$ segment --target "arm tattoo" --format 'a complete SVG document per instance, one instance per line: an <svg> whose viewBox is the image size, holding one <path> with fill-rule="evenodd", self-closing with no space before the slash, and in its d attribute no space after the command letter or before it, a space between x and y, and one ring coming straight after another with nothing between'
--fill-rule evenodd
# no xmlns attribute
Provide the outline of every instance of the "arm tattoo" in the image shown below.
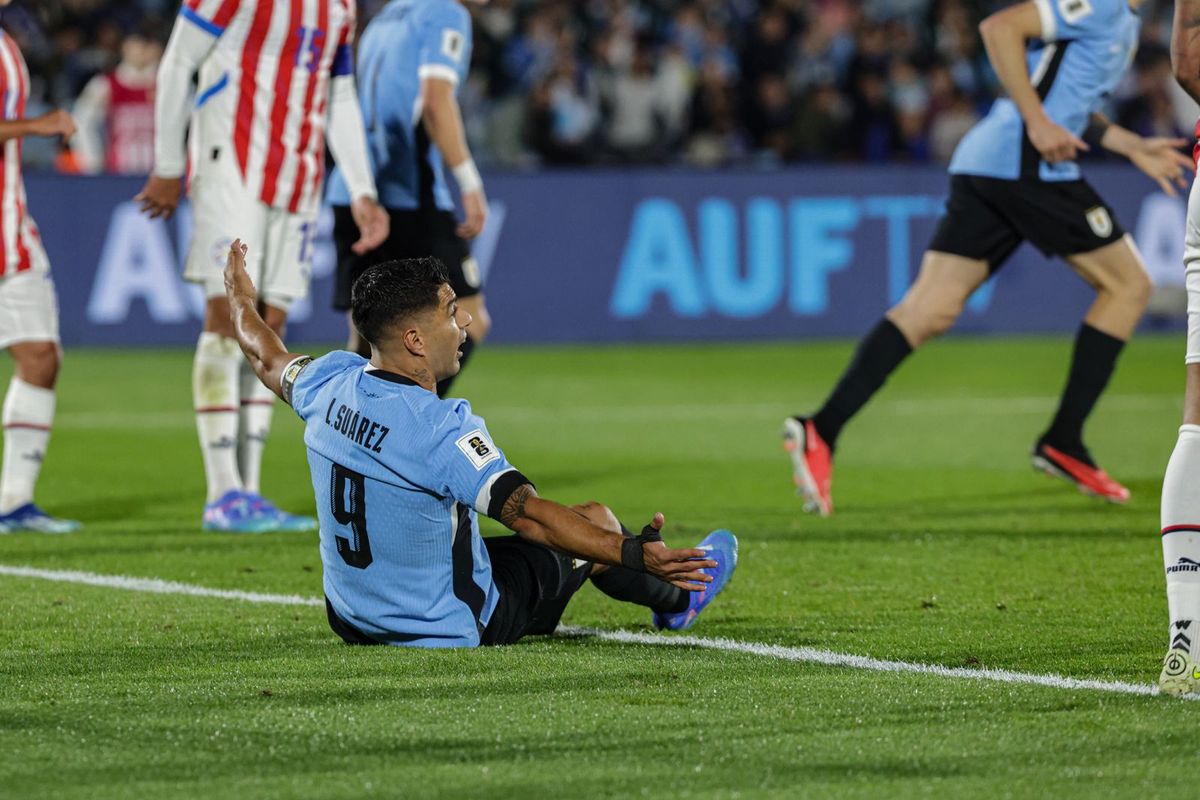
<svg viewBox="0 0 1200 800"><path fill-rule="evenodd" d="M525 506L530 497L536 496L533 486L529 484L523 484L513 491L504 504L498 520L507 527L512 527L517 521L525 516Z"/></svg>

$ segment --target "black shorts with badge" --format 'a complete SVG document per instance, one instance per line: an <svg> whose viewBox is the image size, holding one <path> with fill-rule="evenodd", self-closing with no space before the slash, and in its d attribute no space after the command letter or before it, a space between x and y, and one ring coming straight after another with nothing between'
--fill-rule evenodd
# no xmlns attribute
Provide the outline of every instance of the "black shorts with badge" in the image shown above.
<svg viewBox="0 0 1200 800"><path fill-rule="evenodd" d="M995 272L1023 241L1029 241L1047 256L1067 256L1089 252L1120 240L1125 233L1106 204L1085 180L1045 181L1029 177L1013 180L958 174L952 176L946 215L942 219L928 249L988 262L990 272Z"/></svg>
<svg viewBox="0 0 1200 800"><path fill-rule="evenodd" d="M334 206L334 236L337 258L333 308L342 311L349 310L353 283L368 267L388 260L434 256L445 265L453 289L460 299L479 294L483 288L479 268L471 255L468 243L456 234L457 220L452 212L439 210L388 210L390 221L389 236L380 247L362 256L355 254L350 247L359 239L359 232L348 206Z"/></svg>
<svg viewBox="0 0 1200 800"><path fill-rule="evenodd" d="M481 645L500 645L514 643L524 636L553 634L570 599L587 581L593 566L590 562L581 562L515 535L483 538L491 562L493 579L500 598L481 636Z"/></svg>

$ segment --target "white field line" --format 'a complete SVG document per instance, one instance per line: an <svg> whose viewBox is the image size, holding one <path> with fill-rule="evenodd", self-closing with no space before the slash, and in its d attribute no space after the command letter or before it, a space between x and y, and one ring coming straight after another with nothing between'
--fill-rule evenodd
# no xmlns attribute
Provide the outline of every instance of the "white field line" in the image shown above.
<svg viewBox="0 0 1200 800"><path fill-rule="evenodd" d="M722 638L707 638L685 635L665 635L561 626L556 633L561 635L589 637L620 644L699 648L792 662L817 664L878 672L909 673L956 679L979 680L1013 684L1032 685L1065 690L1095 691L1144 696L1158 695L1158 688L1152 685L1065 677L1051 674L1028 673L997 669L974 669L880 659L808 647L795 647L744 642ZM19 566L0 565L0 575L79 584L132 591L216 598L263 604L321 606L325 602L319 598L217 589L157 579L99 574L75 571L58 571Z"/></svg>
<svg viewBox="0 0 1200 800"><path fill-rule="evenodd" d="M641 421L686 421L781 417L795 410L788 405L777 403L732 403L715 400L709 403L628 404L617 406L519 407L509 406L481 407L477 409L490 419L519 421L552 419L561 422L592 421L628 422ZM1044 414L1052 412L1060 399L1056 396L981 397L937 397L884 400L872 405L872 414L899 417L948 414L989 415ZM144 412L108 412L86 411L60 412L54 425L61 429L121 430L125 429L154 430L191 429L195 424L195 415L185 409ZM1125 412L1175 411L1182 408L1182 394L1128 394L1105 396L1101 402L1102 410Z"/></svg>

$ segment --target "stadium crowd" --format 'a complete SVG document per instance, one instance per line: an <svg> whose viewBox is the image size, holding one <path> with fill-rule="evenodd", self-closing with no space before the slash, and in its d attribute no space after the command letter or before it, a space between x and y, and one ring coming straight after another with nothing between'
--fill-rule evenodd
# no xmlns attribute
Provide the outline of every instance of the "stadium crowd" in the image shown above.
<svg viewBox="0 0 1200 800"><path fill-rule="evenodd" d="M495 0L485 5L467 4L476 20L472 74L461 93L468 134L480 164L496 167L609 164L766 165L812 161L942 163L998 93L976 30L979 20L1004 3L975 0L657 0ZM164 38L179 0L60 0L56 2L17 2L4 11L0 21L19 40L32 72L31 113L55 106L72 108L93 77L115 69L126 53L126 36ZM1197 108L1173 83L1167 46L1172 4L1154 0L1143 11L1142 42L1131 75L1110 100L1110 117L1143 135L1190 135ZM105 165L30 142L24 154L30 165L96 171ZM359 0L360 26L384 5L384 0Z"/></svg>

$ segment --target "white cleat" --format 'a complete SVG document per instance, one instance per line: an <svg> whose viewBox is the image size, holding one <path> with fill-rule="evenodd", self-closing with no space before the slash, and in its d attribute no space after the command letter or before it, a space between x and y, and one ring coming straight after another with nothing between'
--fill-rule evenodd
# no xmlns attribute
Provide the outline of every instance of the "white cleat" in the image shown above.
<svg viewBox="0 0 1200 800"><path fill-rule="evenodd" d="M1176 649L1170 649L1164 659L1162 671L1159 680L1159 688L1161 693L1172 696L1181 697L1191 695L1200 695L1200 665L1191 657L1187 651Z"/></svg>

